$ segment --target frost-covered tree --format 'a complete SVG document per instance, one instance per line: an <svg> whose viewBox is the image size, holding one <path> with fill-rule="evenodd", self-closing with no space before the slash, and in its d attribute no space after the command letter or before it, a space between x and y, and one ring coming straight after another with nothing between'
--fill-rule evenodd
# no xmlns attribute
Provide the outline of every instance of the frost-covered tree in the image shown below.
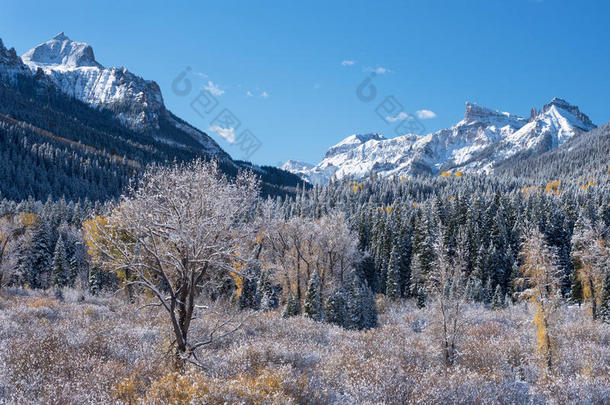
<svg viewBox="0 0 610 405"><path fill-rule="evenodd" d="M318 321L322 321L324 318L321 293L320 292L320 280L317 271L314 271L309 281L304 304L304 312L306 316L314 320Z"/></svg>
<svg viewBox="0 0 610 405"><path fill-rule="evenodd" d="M260 300L258 295L257 286L257 282L249 276L245 276L242 281L241 292L238 299L238 305L240 309L258 309L260 305Z"/></svg>
<svg viewBox="0 0 610 405"><path fill-rule="evenodd" d="M434 259L426 285L426 290L431 300L435 315L436 332L439 338L444 366L449 367L453 366L457 355L457 346L463 330L464 319L463 314L466 296L465 292L466 288L464 275L466 248L462 233L457 243L455 257L450 258L443 227L438 239L434 245Z"/></svg>
<svg viewBox="0 0 610 405"><path fill-rule="evenodd" d="M59 287L64 287L68 285L70 280L70 269L69 264L66 259L66 251L63 240L63 237L60 235L55 247L53 261L53 274L54 284Z"/></svg>
<svg viewBox="0 0 610 405"><path fill-rule="evenodd" d="M132 187L106 219L86 222L85 228L91 255L102 265L123 275L126 284L148 292L156 299L156 304L166 311L172 328L177 365L183 365L184 361L197 362L197 350L213 341L234 331L242 324L229 316L221 321L222 329L212 328L206 336L190 336L191 324L197 310L206 310L198 305L200 291L212 283L224 282L231 272L239 273L235 268L235 260L250 261L254 237L252 215L258 192L258 182L254 174L242 173L234 180L229 180L220 173L217 164L197 161L187 165L151 169L142 175L137 188ZM125 270L130 270L130 277L125 277Z"/></svg>
<svg viewBox="0 0 610 405"><path fill-rule="evenodd" d="M326 322L335 324L341 326L345 327L346 323L346 296L345 292L342 288L338 288L337 290L330 294L326 302L325 311L326 318Z"/></svg>
<svg viewBox="0 0 610 405"><path fill-rule="evenodd" d="M610 250L607 242L604 237L604 231L600 225L592 223L586 219L576 228L572 238L572 256L574 263L574 267L582 287L583 296L583 300L588 304L591 315L594 320L598 318L599 314L599 307L601 303L603 286L604 282L605 270L610 262Z"/></svg>
<svg viewBox="0 0 610 405"><path fill-rule="evenodd" d="M268 311L273 310L278 308L279 304L279 295L278 290L271 280L271 276L267 270L263 270L260 275L256 289L257 294L258 298L258 306L264 311Z"/></svg>
<svg viewBox="0 0 610 405"><path fill-rule="evenodd" d="M546 370L550 372L556 361L556 343L554 335L556 312L561 302L561 295L562 277L561 271L556 265L558 259L554 250L547 245L543 235L536 227L532 227L527 233L521 249L521 258L522 262L521 271L522 277L516 281L524 288L521 296L530 301L535 311L534 320L537 330L537 351Z"/></svg>
<svg viewBox="0 0 610 405"><path fill-rule="evenodd" d="M345 327L349 329L368 329L376 327L378 322L378 316L374 293L365 282L354 276L351 286L346 295L346 316Z"/></svg>
<svg viewBox="0 0 610 405"><path fill-rule="evenodd" d="M401 265L399 253L397 245L394 245L391 252L390 259L388 263L387 273L386 292L385 290L387 296L392 299L396 299L400 298L401 294Z"/></svg>
<svg viewBox="0 0 610 405"><path fill-rule="evenodd" d="M290 293L288 296L287 300L282 313L282 317L286 318L294 316L300 315L301 311L301 307L299 301Z"/></svg>
<svg viewBox="0 0 610 405"><path fill-rule="evenodd" d="M607 268L605 272L604 283L603 283L601 304L600 307L600 317L605 323L610 323L610 268Z"/></svg>
<svg viewBox="0 0 610 405"><path fill-rule="evenodd" d="M16 271L19 247L28 225L22 221L17 215L9 214L0 219L0 289L8 284L16 275Z"/></svg>
<svg viewBox="0 0 610 405"><path fill-rule="evenodd" d="M495 310L503 308L505 306L504 299L505 296L502 290L500 285L497 285L492 299L491 305L491 309Z"/></svg>

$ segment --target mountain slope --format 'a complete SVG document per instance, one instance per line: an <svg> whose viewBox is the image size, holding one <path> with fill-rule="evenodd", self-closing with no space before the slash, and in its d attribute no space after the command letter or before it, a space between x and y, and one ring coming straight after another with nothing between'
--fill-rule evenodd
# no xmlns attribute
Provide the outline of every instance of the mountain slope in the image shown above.
<svg viewBox="0 0 610 405"><path fill-rule="evenodd" d="M200 143L204 152L211 154L224 154L221 148L206 134L179 120L165 108L160 88L154 81L146 80L132 73L124 67L112 67L106 68L96 61L92 47L85 43L73 41L62 32L50 40L31 49L22 56L23 61L34 73L40 68L60 90L66 94L99 109L106 109L112 111L117 119L133 131L146 133L169 142L177 142L185 146L192 144L188 139L193 139ZM179 140L166 134L169 127L183 133Z"/></svg>
<svg viewBox="0 0 610 405"><path fill-rule="evenodd" d="M515 156L526 156L542 153L557 147L572 138L596 127L577 107L555 97L537 113L533 110L529 120L509 113L492 110L473 103L467 103L464 118L454 126L423 136L408 134L390 139L378 134L352 135L329 149L320 163L310 169L291 170L312 183L325 183L334 177L338 179L348 177L361 178L373 171L383 176L402 175L408 176L431 175L447 170L490 172L501 162Z"/></svg>
<svg viewBox="0 0 610 405"><path fill-rule="evenodd" d="M568 140L559 147L541 154L532 155L525 158L518 156L507 160L498 165L494 171L497 175L527 178L537 177L552 180L573 178L586 178L593 174L610 175L610 122L600 127Z"/></svg>
<svg viewBox="0 0 610 405"><path fill-rule="evenodd" d="M241 169L253 170L261 176L263 193L270 195L290 193L301 181L299 177L276 168L254 166L246 162L234 161L213 140L165 110L158 121L158 129L134 130L111 108L82 101L66 88L61 89L57 84L59 72L54 79L41 68L34 70L26 67L14 50L7 50L0 40L0 178L12 180L0 182L0 197L16 200L31 198L43 200L50 196L56 198L102 200L117 197L129 181L148 165L187 161L197 158L216 159L224 172L233 177ZM78 52L47 54L48 60L62 56L62 63L91 64L91 60L80 56L89 54L85 47L73 46ZM192 136L195 130L201 137ZM202 142L206 137L210 142Z"/></svg>

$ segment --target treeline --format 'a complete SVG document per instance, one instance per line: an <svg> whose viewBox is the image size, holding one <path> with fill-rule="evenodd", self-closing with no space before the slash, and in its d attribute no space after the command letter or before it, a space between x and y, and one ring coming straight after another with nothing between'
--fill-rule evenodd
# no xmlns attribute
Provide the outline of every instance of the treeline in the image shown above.
<svg viewBox="0 0 610 405"><path fill-rule="evenodd" d="M282 209L285 217L298 216L319 218L338 208L347 214L351 228L358 234L359 270L373 291L393 299L414 298L423 306L427 300L425 286L435 261L435 245L441 237L451 256L460 248L465 249L466 294L469 300L482 303L489 307L504 305L509 300L515 300L521 290L516 281L520 276L522 261L520 254L526 231L533 227L540 231L557 258L556 266L561 270L561 294L577 304L592 293L583 292L582 279L587 277L582 270L590 268L590 264L584 265L578 258L584 247L608 241L610 225L610 193L607 173L602 171L597 177L533 183L533 179L525 180L499 176L490 177L465 174L461 177L413 179L378 179L374 176L362 182L351 181L337 182L300 193L297 197L283 202ZM607 264L598 263L599 273L590 289L600 302L605 280L608 276Z"/></svg>
<svg viewBox="0 0 610 405"><path fill-rule="evenodd" d="M67 202L63 199L54 202L49 199L46 203L29 199L20 203L4 200L0 201L0 285L17 286L40 289L71 287L85 289L94 289L99 286L94 279L90 280L90 267L82 236L82 222L95 212L102 210L102 206L97 203L93 204L87 200L80 202ZM110 288L112 276L105 280Z"/></svg>
<svg viewBox="0 0 610 405"><path fill-rule="evenodd" d="M270 199L258 198L246 224L249 233L240 236L254 258L246 262L223 258L236 272L225 272L201 291L205 297L230 301L243 310L269 310L282 307L284 316L304 315L350 328L369 328L377 325L375 294L381 294L392 300L415 299L421 307L428 304L431 276L438 264L440 251L447 254L445 261L455 261L459 251L465 282L465 299L494 309L518 300L523 288L519 283L523 264L522 249L526 234L533 228L540 232L553 255L558 271L559 289L564 299L574 303L588 302L595 317L609 318L610 279L607 256L610 222L610 196L607 177L529 184L513 179L469 175L418 179L379 179L374 176L362 182L348 181L331 183L326 186L300 190L296 197ZM62 199L43 203L31 199L18 203L3 200L0 204L3 284L45 289L77 286L95 293L103 289L114 290L126 281L124 273L118 275L96 264L86 251L92 248L82 229L84 223L95 224L114 213L115 203L67 202ZM219 205L217 215L223 216L232 192L229 188L217 197L211 189L202 195ZM186 204L179 196L189 174L181 172L180 183L166 186L168 195L174 192L177 203ZM228 232L227 256L233 255L235 231ZM208 227L218 225L218 219L210 220Z"/></svg>

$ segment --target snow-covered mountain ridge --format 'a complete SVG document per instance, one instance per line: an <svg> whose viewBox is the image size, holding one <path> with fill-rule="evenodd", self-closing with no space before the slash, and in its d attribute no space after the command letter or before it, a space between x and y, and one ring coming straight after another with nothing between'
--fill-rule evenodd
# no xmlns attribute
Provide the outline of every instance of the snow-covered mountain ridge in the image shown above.
<svg viewBox="0 0 610 405"><path fill-rule="evenodd" d="M518 154L538 154L557 147L569 139L596 127L587 116L576 107L559 98L554 98L538 112L533 108L529 119L508 113L494 110L467 101L464 118L454 126L423 136L410 134L388 139L379 134L352 135L328 149L322 161L311 168L302 167L295 169L289 165L284 165L286 169L315 184L324 184L332 178L363 178L373 171L382 176L399 175L403 176L434 175L444 171L460 171L491 172L497 164Z"/></svg>
<svg viewBox="0 0 610 405"><path fill-rule="evenodd" d="M21 60L34 73L40 70L64 93L97 108L110 110L129 129L139 132L152 132L157 139L176 144L176 140L163 134L161 121L165 120L179 131L183 132L200 143L205 151L212 154L225 154L219 146L203 132L179 120L165 108L160 88L156 82L137 76L124 67L105 67L95 59L92 47L85 43L73 41L62 32L46 42L38 45L22 55Z"/></svg>

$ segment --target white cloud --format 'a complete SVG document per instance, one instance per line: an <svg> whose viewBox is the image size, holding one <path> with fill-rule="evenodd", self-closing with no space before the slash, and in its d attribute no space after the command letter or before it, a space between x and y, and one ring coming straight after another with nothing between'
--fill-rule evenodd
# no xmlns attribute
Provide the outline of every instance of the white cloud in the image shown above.
<svg viewBox="0 0 610 405"><path fill-rule="evenodd" d="M416 111L416 114L419 119L429 119L436 118L437 115L432 111L430 110L424 109Z"/></svg>
<svg viewBox="0 0 610 405"><path fill-rule="evenodd" d="M194 72L195 75L203 78L207 78L208 76L208 75L202 72Z"/></svg>
<svg viewBox="0 0 610 405"><path fill-rule="evenodd" d="M270 97L270 94L265 91L264 90L261 94L261 97L266 98Z"/></svg>
<svg viewBox="0 0 610 405"><path fill-rule="evenodd" d="M232 127L228 128L224 128L219 126L211 126L208 131L211 131L216 132L219 136L225 139L230 143L235 143L235 129Z"/></svg>
<svg viewBox="0 0 610 405"><path fill-rule="evenodd" d="M365 71L374 72L377 74L383 74L392 72L391 70L381 66L374 68L370 67L366 67L365 70Z"/></svg>
<svg viewBox="0 0 610 405"><path fill-rule="evenodd" d="M253 93L252 92L248 90L246 93L247 98L248 97L252 97L253 95Z"/></svg>
<svg viewBox="0 0 610 405"><path fill-rule="evenodd" d="M341 62L341 65L344 66L352 66L356 64L358 62L351 60L345 60Z"/></svg>
<svg viewBox="0 0 610 405"><path fill-rule="evenodd" d="M405 112L401 112L396 115L397 116L391 117L393 116L388 116L387 115L386 120L390 122L401 121L406 119L411 118L411 116Z"/></svg>
<svg viewBox="0 0 610 405"><path fill-rule="evenodd" d="M226 91L222 90L215 84L211 81L208 81L208 83L205 87L204 85L204 89L208 91L212 94L216 96L220 96L224 94L225 92Z"/></svg>

